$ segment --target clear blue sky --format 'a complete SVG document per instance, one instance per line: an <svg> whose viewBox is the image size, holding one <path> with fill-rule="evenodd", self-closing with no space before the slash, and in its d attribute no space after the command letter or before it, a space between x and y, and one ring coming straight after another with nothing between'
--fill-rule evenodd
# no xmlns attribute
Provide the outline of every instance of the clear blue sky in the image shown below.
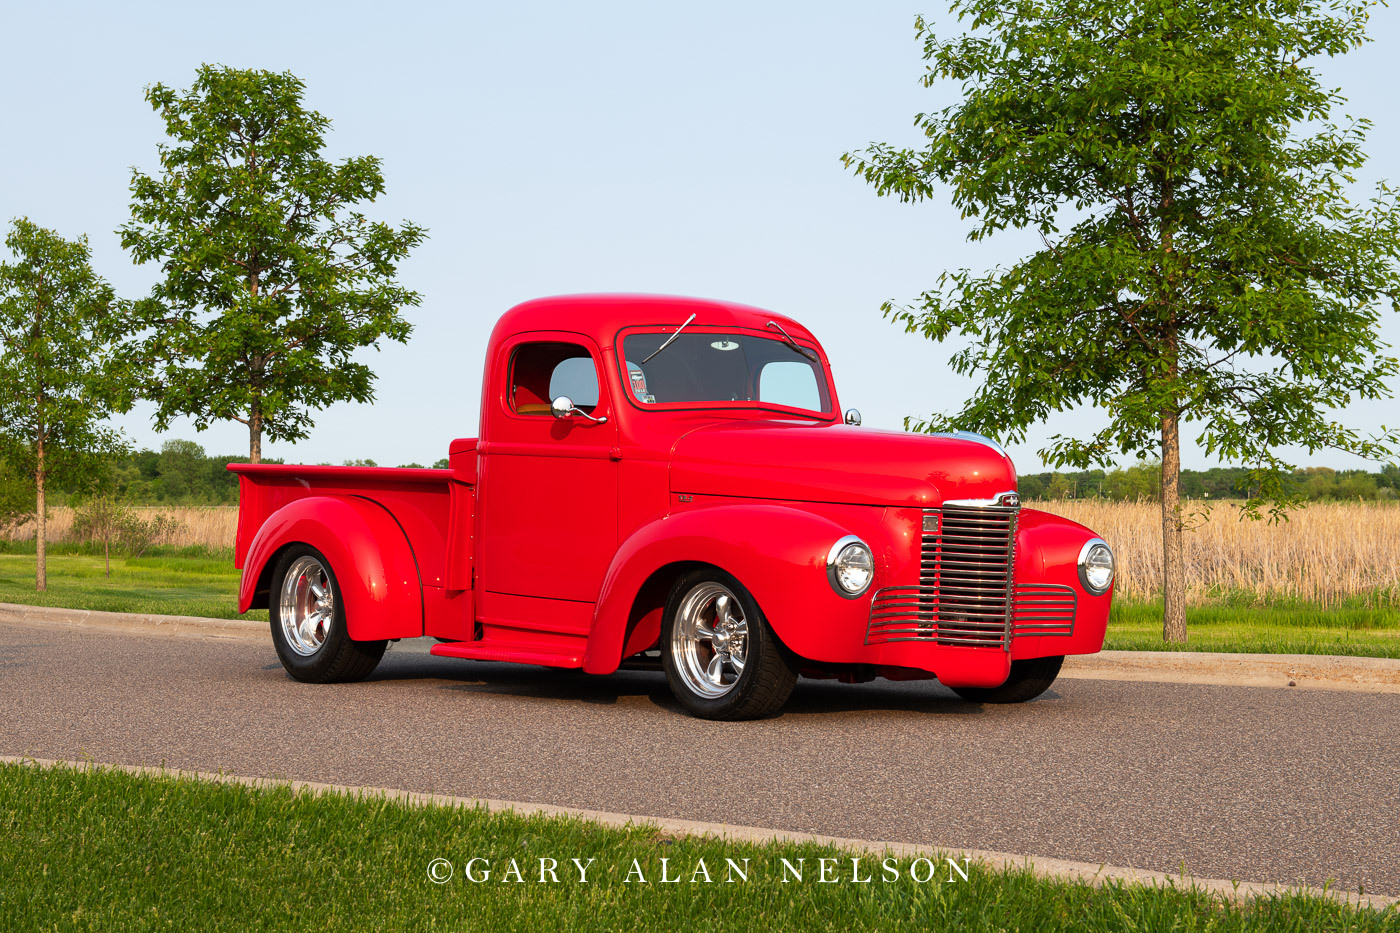
<svg viewBox="0 0 1400 933"><path fill-rule="evenodd" d="M129 168L154 169L161 127L141 95L148 83L187 87L201 62L292 71L306 81L308 103L334 120L331 155L375 154L383 158L389 193L369 210L383 220L411 219L430 228L430 239L401 270L405 282L425 295L411 342L369 355L379 378L375 405L341 404L320 413L309 441L264 445L266 455L311 462L370 457L385 465L444 457L448 439L476 433L483 345L496 316L516 302L540 295L603 290L679 293L744 301L794 316L811 326L829 350L843 404L862 408L867 426L899 427L904 416L953 407L970 388L945 365L950 350L904 334L878 316L882 299L912 299L947 267L983 268L1010 261L1036 244L1013 235L974 246L946 200L911 206L880 198L841 169L839 154L874 140L913 142L912 116L952 101L954 89L924 90L913 20L921 12L947 23L946 2L767 3L714 1L706 3L477 3L7 4L0 15L3 140L0 150L0 222L22 214L67 236L90 235L98 271L128 297L146 293L155 268L133 266L113 231L127 219ZM1324 76L1350 99L1349 113L1374 119L1366 181L1400 179L1394 60L1400 48L1400 14L1382 7L1372 17L1371 46L1323 66ZM247 452L246 428L228 423L197 435L187 422L157 436L145 407L119 421L138 446L186 436L216 453ZM1049 435L1091 428L1093 413L1070 413L1042 427L1013 454L1023 472L1040 469L1034 452ZM1354 407L1347 417L1362 429L1397 423L1393 402ZM1307 462L1343 467L1358 461L1323 452ZM1388 343L1400 343L1400 325L1391 313L1384 326ZM1187 467L1207 464L1194 448L1184 454Z"/></svg>

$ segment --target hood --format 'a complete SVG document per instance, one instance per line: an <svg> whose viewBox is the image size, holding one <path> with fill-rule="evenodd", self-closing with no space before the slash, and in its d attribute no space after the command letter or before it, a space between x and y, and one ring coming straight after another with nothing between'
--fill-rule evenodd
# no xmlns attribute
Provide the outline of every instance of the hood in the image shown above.
<svg viewBox="0 0 1400 933"><path fill-rule="evenodd" d="M1016 473L1009 458L983 442L945 435L926 435L853 427L839 424L815 425L804 422L747 421L711 425L682 436L672 448L671 490L678 493L890 506L938 507L947 499L986 499L1016 489Z"/></svg>

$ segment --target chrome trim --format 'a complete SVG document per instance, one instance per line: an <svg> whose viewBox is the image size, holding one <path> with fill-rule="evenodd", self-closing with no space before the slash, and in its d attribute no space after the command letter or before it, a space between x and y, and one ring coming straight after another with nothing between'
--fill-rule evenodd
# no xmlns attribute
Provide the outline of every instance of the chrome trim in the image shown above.
<svg viewBox="0 0 1400 933"><path fill-rule="evenodd" d="M1018 492L1012 490L1000 493L991 498L983 499L968 499L946 500L942 505L958 508L1020 508L1020 498Z"/></svg>
<svg viewBox="0 0 1400 933"><path fill-rule="evenodd" d="M878 644L893 641L919 641L947 645L1010 649L1016 600L1014 585L1015 543L1020 507L1007 504L1007 493L990 500L972 500L976 505L948 502L944 508L923 510L918 584L882 587L872 599L865 643Z"/></svg>
<svg viewBox="0 0 1400 933"><path fill-rule="evenodd" d="M850 408L845 411L844 416L844 420L845 424L853 426L860 426L862 423L862 417L860 411L854 408Z"/></svg>
<svg viewBox="0 0 1400 933"><path fill-rule="evenodd" d="M1109 590L1116 579L1116 557L1110 545L1103 539L1099 537L1094 537L1085 542L1079 553L1077 560L1078 575L1081 584L1087 592L1095 596L1101 596ZM1089 584L1085 569L1085 562L1091 549L1098 545L1102 545L1107 548L1113 563L1113 569L1108 583L1101 589L1095 588Z"/></svg>
<svg viewBox="0 0 1400 933"><path fill-rule="evenodd" d="M867 544L856 535L847 535L835 541L828 553L826 563L828 580L831 587L837 594L847 599L857 599L869 591L874 579L874 567L873 552ZM861 590L853 593L842 587L837 578L836 561L841 551L853 544L860 544L871 556L872 569L871 578Z"/></svg>
<svg viewBox="0 0 1400 933"><path fill-rule="evenodd" d="M607 422L607 417L596 417L576 407L570 397L561 395L550 402L550 409L553 417L560 420L569 418L576 415L581 416L597 424L603 424Z"/></svg>
<svg viewBox="0 0 1400 933"><path fill-rule="evenodd" d="M1004 457L1010 459L1005 449L996 441L983 435L971 431L955 430L956 431L934 433L929 436L965 440L980 443L996 451Z"/></svg>
<svg viewBox="0 0 1400 933"><path fill-rule="evenodd" d="M1015 586L1012 637L1036 635L1065 637L1073 635L1075 618L1077 613L1077 593L1072 587L1059 584L1028 583Z"/></svg>

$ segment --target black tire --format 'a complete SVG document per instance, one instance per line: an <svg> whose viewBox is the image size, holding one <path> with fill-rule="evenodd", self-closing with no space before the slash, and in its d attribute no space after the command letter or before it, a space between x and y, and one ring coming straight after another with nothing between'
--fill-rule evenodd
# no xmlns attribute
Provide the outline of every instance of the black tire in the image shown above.
<svg viewBox="0 0 1400 933"><path fill-rule="evenodd" d="M749 591L731 575L713 567L686 572L674 585L667 601L662 624L661 643L662 665L672 692L689 713L698 717L716 720L741 720L765 717L776 713L792 694L798 675L796 659L775 635ZM729 609L728 622L747 625L747 632L742 649L744 660L742 669L720 695L704 695L693 686L698 675L688 670L685 647L677 647L677 626L685 625L680 615L690 596L700 601L720 590L733 597L742 613L742 623L735 622L732 604ZM699 608L700 613L710 612L711 631L722 627L713 602L709 609ZM704 650L697 640L691 639L695 651ZM711 650L709 660L718 652Z"/></svg>
<svg viewBox="0 0 1400 933"><path fill-rule="evenodd" d="M1026 702L1044 693L1056 679L1064 660L1064 655L1012 661L1008 681L997 687L953 687L954 692L964 699L972 702L1002 704Z"/></svg>
<svg viewBox="0 0 1400 933"><path fill-rule="evenodd" d="M270 629L278 657L288 674L296 680L311 683L342 683L362 680L375 669L386 649L387 640L362 642L351 639L348 634L344 607L334 570L323 554L308 545L300 544L285 549L273 573L269 601ZM307 560L316 562L324 571L330 587L331 611L329 620L322 629L324 640L308 654L306 643L298 648L283 626L282 597L288 576L295 564L307 569ZM305 569L296 576L306 577Z"/></svg>

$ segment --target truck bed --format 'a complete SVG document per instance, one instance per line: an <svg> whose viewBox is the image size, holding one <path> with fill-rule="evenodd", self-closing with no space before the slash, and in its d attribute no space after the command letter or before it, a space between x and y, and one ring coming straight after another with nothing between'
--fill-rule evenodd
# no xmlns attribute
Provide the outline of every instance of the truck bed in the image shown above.
<svg viewBox="0 0 1400 933"><path fill-rule="evenodd" d="M294 500L320 495L351 496L372 500L384 506L404 528L417 556L420 552L436 550L440 558L445 551L449 512L449 484L454 472L444 469L256 464L230 464L227 469L240 475L239 518L235 549L235 567L242 568L253 538L271 514ZM434 578L425 574L425 583Z"/></svg>

